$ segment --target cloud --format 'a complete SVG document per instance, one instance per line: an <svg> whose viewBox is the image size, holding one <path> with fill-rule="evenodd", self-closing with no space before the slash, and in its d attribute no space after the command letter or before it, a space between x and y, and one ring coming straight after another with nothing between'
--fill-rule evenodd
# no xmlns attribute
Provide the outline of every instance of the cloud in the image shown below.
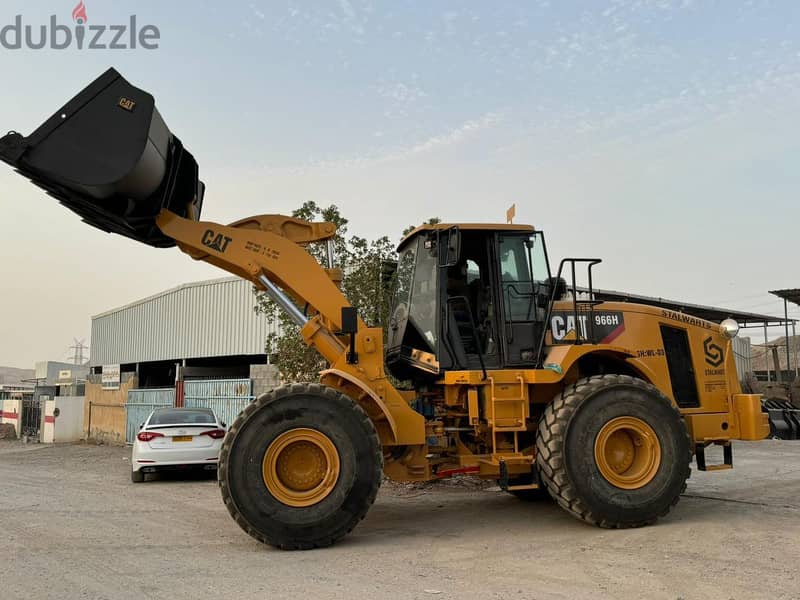
<svg viewBox="0 0 800 600"><path fill-rule="evenodd" d="M346 18L351 19L355 19L355 12L352 6L348 0L339 0L339 5L342 12Z"/></svg>
<svg viewBox="0 0 800 600"><path fill-rule="evenodd" d="M501 121L501 114L494 112L489 112L476 119L468 120L456 128L444 134L440 135L434 136L421 143L387 156L386 159L395 160L429 153L442 148L462 143L477 133L481 131L492 127Z"/></svg>
<svg viewBox="0 0 800 600"><path fill-rule="evenodd" d="M341 22L350 32L356 35L364 35L365 31L364 23L362 19L360 19L349 0L339 0L338 4L341 12L342 13Z"/></svg>
<svg viewBox="0 0 800 600"><path fill-rule="evenodd" d="M285 167L268 168L268 172L275 172L301 174L311 170L325 170L332 171L355 168L361 168L411 159L431 154L461 145L466 143L482 132L491 129L503 120L502 114L498 112L487 112L479 117L465 121L456 127L443 133L432 136L418 143L408 146L389 149L384 148L358 156L318 160L311 160L301 165Z"/></svg>
<svg viewBox="0 0 800 600"><path fill-rule="evenodd" d="M428 97L428 93L424 90L413 80L408 83L398 82L380 82L373 87L379 97L386 101L386 106L384 110L384 116L388 118L404 118L409 116L409 111L422 100Z"/></svg>
<svg viewBox="0 0 800 600"><path fill-rule="evenodd" d="M248 6L251 8L251 9L254 16L263 21L264 20L266 16L264 12L263 12L257 8L252 4Z"/></svg>
<svg viewBox="0 0 800 600"><path fill-rule="evenodd" d="M422 88L414 84L407 84L399 82L392 84L378 85L376 89L377 93L382 97L401 103L408 103L413 102L428 95Z"/></svg>

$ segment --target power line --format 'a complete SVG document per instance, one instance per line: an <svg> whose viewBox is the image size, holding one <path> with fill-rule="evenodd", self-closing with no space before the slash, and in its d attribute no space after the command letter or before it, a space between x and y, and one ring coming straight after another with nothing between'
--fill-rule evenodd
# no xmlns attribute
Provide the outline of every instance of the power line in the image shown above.
<svg viewBox="0 0 800 600"><path fill-rule="evenodd" d="M84 365L84 350L88 350L89 348L85 343L85 339L78 340L77 338L73 338L74 344L68 348L73 351L72 358L73 364L78 365Z"/></svg>

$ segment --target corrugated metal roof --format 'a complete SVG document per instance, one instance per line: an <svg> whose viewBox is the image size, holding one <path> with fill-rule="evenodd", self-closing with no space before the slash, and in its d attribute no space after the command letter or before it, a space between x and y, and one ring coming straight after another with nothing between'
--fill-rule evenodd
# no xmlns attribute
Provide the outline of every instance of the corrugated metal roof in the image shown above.
<svg viewBox="0 0 800 600"><path fill-rule="evenodd" d="M799 306L800 306L800 288L795 288L791 289L774 290L769 292L769 293L777 296Z"/></svg>
<svg viewBox="0 0 800 600"><path fill-rule="evenodd" d="M91 365L130 363L191 358L262 354L268 334L278 326L254 311L255 301L251 283L235 277L226 278L185 284L92 317Z"/></svg>
<svg viewBox="0 0 800 600"><path fill-rule="evenodd" d="M666 308L687 313L705 320L718 323L727 318L733 318L743 327L765 324L770 325L782 325L788 320L783 318L719 307L700 305L658 297L647 296L625 292L595 289L594 294L596 298L601 300L638 303ZM579 287L578 291L587 292L587 288ZM789 323L796 320L788 319Z"/></svg>

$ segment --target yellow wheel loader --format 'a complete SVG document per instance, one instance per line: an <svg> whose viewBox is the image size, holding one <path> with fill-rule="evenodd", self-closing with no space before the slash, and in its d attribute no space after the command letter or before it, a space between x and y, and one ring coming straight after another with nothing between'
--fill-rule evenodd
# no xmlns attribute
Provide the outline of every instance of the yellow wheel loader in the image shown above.
<svg viewBox="0 0 800 600"><path fill-rule="evenodd" d="M340 290L343 273L333 265L334 226L277 215L255 215L227 225L199 220L204 191L194 159L165 125L151 96L110 69L76 96L28 137L13 132L0 139L0 157L95 227L159 247L178 246L184 253L248 280L271 297L301 328L302 337L330 363L317 382L287 384L263 395L246 408L230 428L220 457L219 482L225 505L240 527L259 541L288 550L328 546L352 530L372 505L384 473L396 481L428 481L463 474L497 481L501 489L528 500L548 493L575 518L601 527L624 528L649 524L672 509L685 488L693 456L700 470L732 468L732 440L759 440L770 432L758 395L741 393L730 342L739 327L730 320L718 324L654 306L595 301L590 278L597 259L567 258L552 272L542 232L528 225L462 224L424 225L409 233L399 246L393 309L385 330L366 326ZM327 243L328 265L323 267L307 250L308 244ZM722 464L706 465L704 449L710 445L722 446ZM589 290L581 292L575 285L577 269L588 271ZM387 373L406 384L395 388Z"/></svg>

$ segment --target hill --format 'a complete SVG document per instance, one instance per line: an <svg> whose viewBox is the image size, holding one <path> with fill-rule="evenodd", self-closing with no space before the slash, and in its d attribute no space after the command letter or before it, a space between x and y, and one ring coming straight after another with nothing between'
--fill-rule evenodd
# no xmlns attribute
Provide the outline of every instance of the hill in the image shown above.
<svg viewBox="0 0 800 600"><path fill-rule="evenodd" d="M775 368L772 355L772 348L777 346L780 367L783 371L787 368L786 345L786 337L780 337L770 341L766 347L764 344L753 344L752 349L752 369L755 371L765 371L768 367L771 371ZM798 366L798 361L800 358L800 336L790 336L789 341L790 363L793 370Z"/></svg>

